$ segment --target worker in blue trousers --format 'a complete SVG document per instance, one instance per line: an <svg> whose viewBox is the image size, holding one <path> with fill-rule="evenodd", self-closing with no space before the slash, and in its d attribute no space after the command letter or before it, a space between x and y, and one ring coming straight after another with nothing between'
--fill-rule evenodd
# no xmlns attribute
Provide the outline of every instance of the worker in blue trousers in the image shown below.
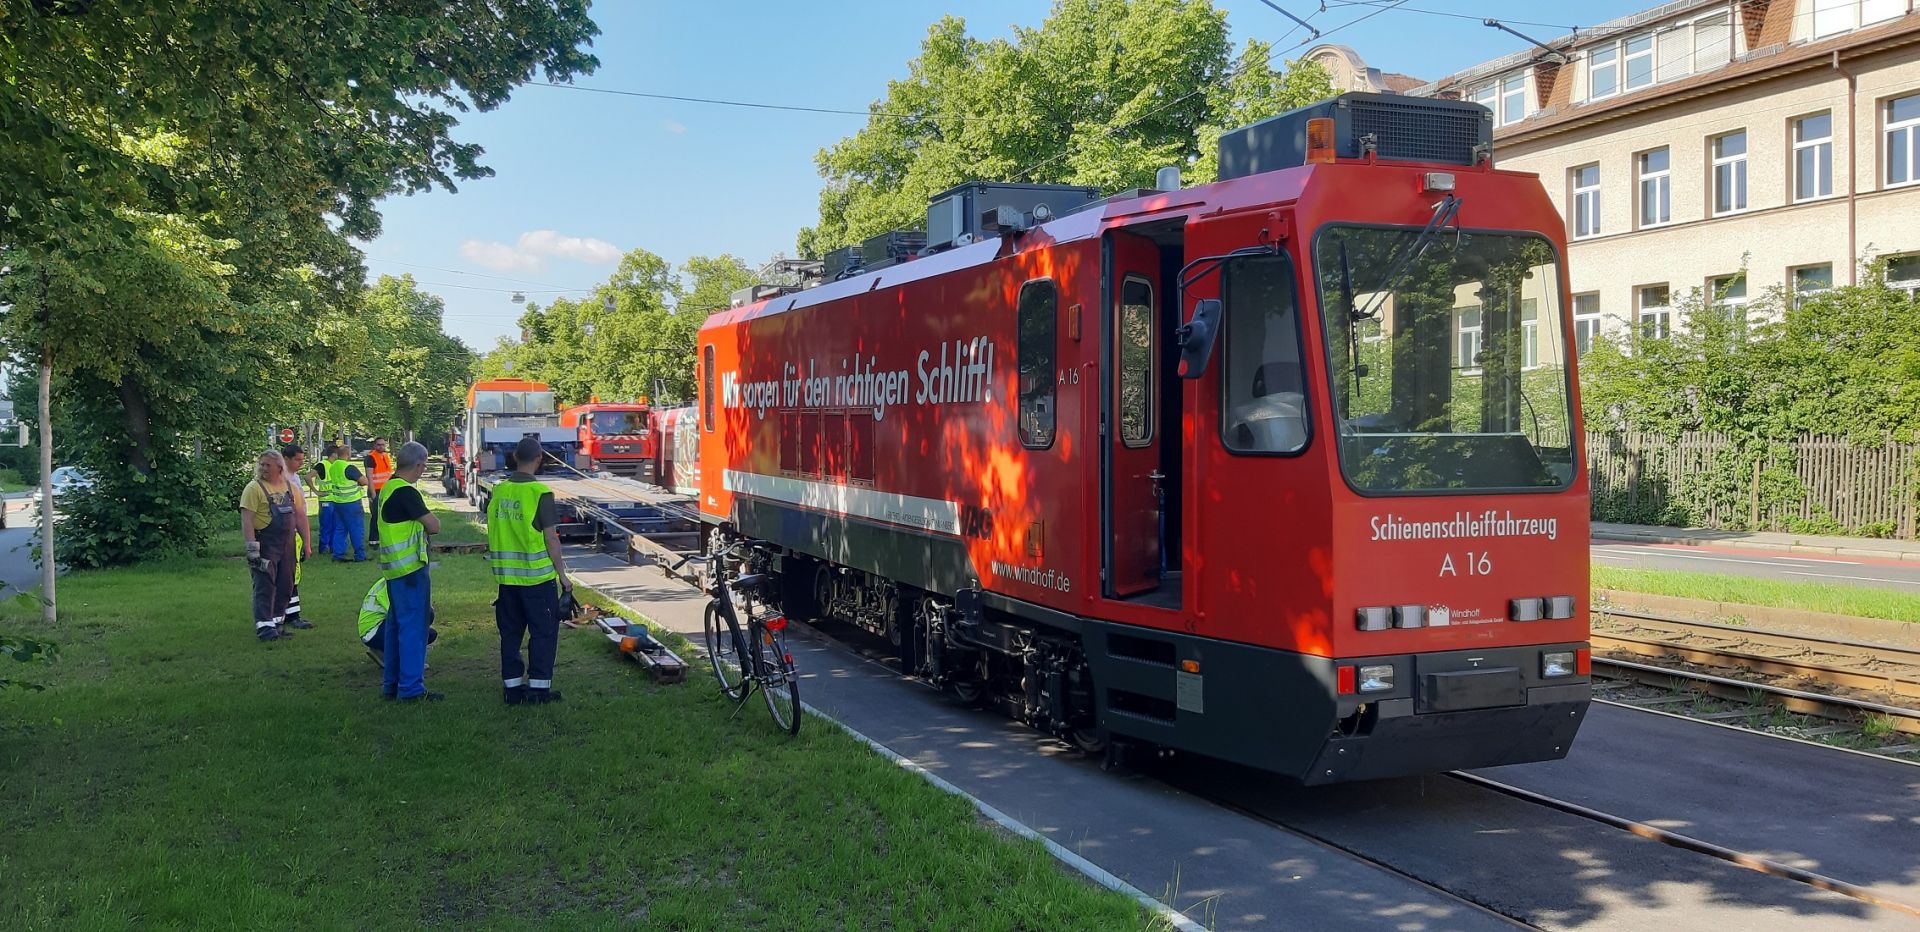
<svg viewBox="0 0 1920 932"><path fill-rule="evenodd" d="M354 562L366 561L366 533L365 514L360 507L369 481L360 467L348 460L349 449L343 444L333 447L328 470L328 498L334 505L334 518L329 548L336 562L345 562L350 544Z"/></svg>
<svg viewBox="0 0 1920 932"><path fill-rule="evenodd" d="M424 677L431 599L428 535L440 533L440 525L417 486L426 464L427 450L417 442L408 442L397 451L394 477L385 485L376 504L379 540L377 552L381 574L387 583L391 614L383 626L384 666L383 696L405 702L440 700L444 694L426 691Z"/></svg>

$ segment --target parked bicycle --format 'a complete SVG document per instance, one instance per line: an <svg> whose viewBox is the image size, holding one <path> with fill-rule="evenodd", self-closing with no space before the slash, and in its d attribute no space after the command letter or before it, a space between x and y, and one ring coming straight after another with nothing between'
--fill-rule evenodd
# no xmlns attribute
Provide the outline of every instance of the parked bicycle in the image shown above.
<svg viewBox="0 0 1920 932"><path fill-rule="evenodd" d="M787 619L767 605L761 591L771 578L765 574L744 572L756 558L767 555L763 545L741 540L714 553L689 555L672 566L676 570L690 561L705 564L705 586L711 598L705 610L704 629L706 651L714 675L726 697L736 700L735 716L756 687L761 691L775 724L792 735L798 734L802 709L798 693L798 677L785 635Z"/></svg>

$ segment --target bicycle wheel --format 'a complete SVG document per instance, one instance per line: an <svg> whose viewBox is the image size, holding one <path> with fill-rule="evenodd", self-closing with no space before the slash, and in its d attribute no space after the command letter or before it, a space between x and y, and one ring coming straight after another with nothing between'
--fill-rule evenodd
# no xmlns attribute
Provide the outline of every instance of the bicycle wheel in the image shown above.
<svg viewBox="0 0 1920 932"><path fill-rule="evenodd" d="M745 657L739 647L743 642L736 622L720 613L717 603L709 602L705 614L705 646L713 673L723 692L728 698L738 700L744 695L746 684Z"/></svg>
<svg viewBox="0 0 1920 932"><path fill-rule="evenodd" d="M759 674L762 690L773 721L790 735L798 735L802 708L798 694L797 674L790 654L786 649L784 634L778 631L761 628L760 633Z"/></svg>

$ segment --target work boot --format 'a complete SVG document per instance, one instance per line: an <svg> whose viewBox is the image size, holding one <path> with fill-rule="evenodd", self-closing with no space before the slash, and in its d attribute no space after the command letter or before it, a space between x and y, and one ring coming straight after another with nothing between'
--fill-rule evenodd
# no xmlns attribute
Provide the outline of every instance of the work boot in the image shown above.
<svg viewBox="0 0 1920 932"><path fill-rule="evenodd" d="M314 627L312 623L296 616L287 619L285 623L286 626L298 629L310 629Z"/></svg>
<svg viewBox="0 0 1920 932"><path fill-rule="evenodd" d="M379 667L384 668L384 657L381 652L368 647L366 651L371 660Z"/></svg>
<svg viewBox="0 0 1920 932"><path fill-rule="evenodd" d="M562 701L562 696L559 691L551 688L543 689L527 688L525 702L529 704L540 704Z"/></svg>
<svg viewBox="0 0 1920 932"><path fill-rule="evenodd" d="M422 694L405 697L400 697L397 701L404 703L439 701L445 699L445 694L437 692L427 692Z"/></svg>
<svg viewBox="0 0 1920 932"><path fill-rule="evenodd" d="M274 626L264 626L256 628L258 640L262 642L272 641L282 639L283 635Z"/></svg>
<svg viewBox="0 0 1920 932"><path fill-rule="evenodd" d="M514 687L503 687L503 702L508 705L519 705L527 700L527 689L524 685Z"/></svg>

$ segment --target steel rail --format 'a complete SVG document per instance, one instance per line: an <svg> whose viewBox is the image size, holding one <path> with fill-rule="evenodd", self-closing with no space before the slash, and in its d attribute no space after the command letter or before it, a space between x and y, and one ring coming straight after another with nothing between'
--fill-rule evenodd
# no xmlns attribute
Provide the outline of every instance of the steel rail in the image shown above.
<svg viewBox="0 0 1920 932"><path fill-rule="evenodd" d="M1920 709L1893 706L1847 697L1819 693L1688 670L1610 658L1592 657L1593 666L1614 668L1637 682L1671 688L1694 689L1732 701L1751 702L1755 692L1771 698L1790 711L1850 722L1862 714L1876 714L1886 716L1897 731L1920 735Z"/></svg>
<svg viewBox="0 0 1920 932"><path fill-rule="evenodd" d="M1840 649L1827 651L1839 655L1868 656L1877 660L1920 668L1920 648L1813 634L1794 633L1780 630L1631 611L1594 610L1592 614L1599 621L1621 619L1690 629L1705 636L1721 636L1765 645L1797 649L1812 647Z"/></svg>
<svg viewBox="0 0 1920 932"><path fill-rule="evenodd" d="M1593 647L1623 651L1647 657L1675 656L1702 665L1745 668L1757 672L1786 676L1796 676L1823 683L1920 701L1920 679L1911 679L1889 674L1880 674L1815 662L1706 645L1683 644L1656 638L1645 638L1595 630L1590 637Z"/></svg>
<svg viewBox="0 0 1920 932"><path fill-rule="evenodd" d="M1620 829L1641 837L1674 847L1713 857L1746 869L1800 883L1920 918L1920 907L1888 898L1865 887L1674 832L1466 772L1456 771L1448 774L1456 779L1516 798Z"/></svg>

